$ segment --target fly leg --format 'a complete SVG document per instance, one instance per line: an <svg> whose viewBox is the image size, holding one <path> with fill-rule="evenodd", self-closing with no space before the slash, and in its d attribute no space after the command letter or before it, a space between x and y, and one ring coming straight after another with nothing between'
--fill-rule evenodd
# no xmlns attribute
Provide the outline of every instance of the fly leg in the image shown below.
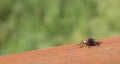
<svg viewBox="0 0 120 64"><path fill-rule="evenodd" d="M82 48L84 44L82 40L81 43L79 44L81 44L80 48Z"/></svg>

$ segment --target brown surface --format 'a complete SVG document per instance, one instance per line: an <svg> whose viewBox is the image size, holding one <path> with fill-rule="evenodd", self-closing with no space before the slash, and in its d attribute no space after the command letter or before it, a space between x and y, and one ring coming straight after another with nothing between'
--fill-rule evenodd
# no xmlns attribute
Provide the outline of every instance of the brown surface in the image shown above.
<svg viewBox="0 0 120 64"><path fill-rule="evenodd" d="M103 43L99 46L92 47L90 48L86 47L80 48L80 46L75 44L71 45L68 45L56 47L43 50L38 50L24 53L11 55L3 56L0 57L0 64L120 64L120 37L113 37L115 38L111 38L100 40L99 41Z"/></svg>

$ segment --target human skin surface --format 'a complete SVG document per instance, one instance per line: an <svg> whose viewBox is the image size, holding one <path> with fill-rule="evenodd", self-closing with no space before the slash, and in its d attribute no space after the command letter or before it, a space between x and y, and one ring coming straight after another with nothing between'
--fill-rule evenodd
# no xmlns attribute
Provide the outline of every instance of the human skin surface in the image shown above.
<svg viewBox="0 0 120 64"><path fill-rule="evenodd" d="M97 46L93 46L89 48L86 46L85 46L81 48L80 49L80 45L75 45L79 43L69 45L65 45L51 48L40 50L36 50L28 52L27 52L16 54L1 56L0 57L0 64L120 64L120 37L111 37L113 38L109 38L98 40L97 41L102 43L101 45Z"/></svg>

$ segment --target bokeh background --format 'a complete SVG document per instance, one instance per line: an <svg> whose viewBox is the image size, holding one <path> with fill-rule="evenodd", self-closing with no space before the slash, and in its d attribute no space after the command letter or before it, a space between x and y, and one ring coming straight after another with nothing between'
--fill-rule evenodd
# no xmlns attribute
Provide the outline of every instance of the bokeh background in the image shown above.
<svg viewBox="0 0 120 64"><path fill-rule="evenodd" d="M120 34L120 0L0 0L0 55L10 54L17 53L39 49L44 49L50 47L59 46L67 44L71 44L78 43L83 39L87 37L93 37L97 39L107 38L108 37L119 36Z"/></svg>

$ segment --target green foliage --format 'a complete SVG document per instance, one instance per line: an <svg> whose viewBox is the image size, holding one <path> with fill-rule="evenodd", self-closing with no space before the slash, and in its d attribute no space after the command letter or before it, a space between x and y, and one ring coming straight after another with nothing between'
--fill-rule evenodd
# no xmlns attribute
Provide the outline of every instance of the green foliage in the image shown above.
<svg viewBox="0 0 120 64"><path fill-rule="evenodd" d="M108 0L110 1L102 0L97 1L95 0L1 0L0 3L0 55L7 54L22 52L36 49L40 49L54 46L58 46L60 45L74 43L82 41L80 40L86 37L103 38L113 36L118 36L120 31L119 29L120 29L119 25L120 7L119 0Z"/></svg>

